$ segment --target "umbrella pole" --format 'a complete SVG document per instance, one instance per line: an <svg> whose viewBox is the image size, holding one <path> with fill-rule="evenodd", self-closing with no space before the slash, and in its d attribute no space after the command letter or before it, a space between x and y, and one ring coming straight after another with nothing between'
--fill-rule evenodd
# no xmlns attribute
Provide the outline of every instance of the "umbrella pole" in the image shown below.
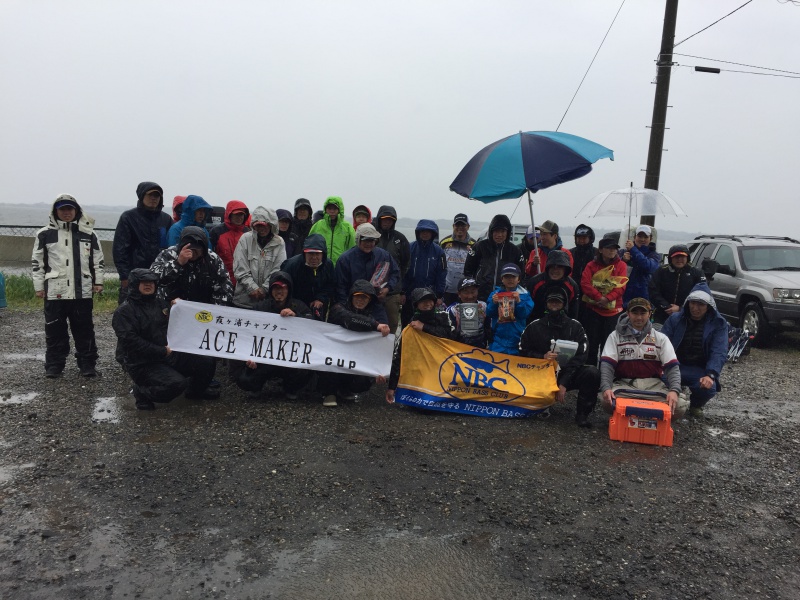
<svg viewBox="0 0 800 600"><path fill-rule="evenodd" d="M535 255L538 257L538 242L535 233L535 225L533 213L533 202L530 191L529 189L526 189L528 200L531 223L534 235L533 239ZM541 263L536 263L537 274L541 273Z"/></svg>
<svg viewBox="0 0 800 600"><path fill-rule="evenodd" d="M630 234L631 230L632 206L633 198L633 182L631 182L631 188L629 194L629 214L628 225L626 235L627 240L630 240L631 238Z"/></svg>

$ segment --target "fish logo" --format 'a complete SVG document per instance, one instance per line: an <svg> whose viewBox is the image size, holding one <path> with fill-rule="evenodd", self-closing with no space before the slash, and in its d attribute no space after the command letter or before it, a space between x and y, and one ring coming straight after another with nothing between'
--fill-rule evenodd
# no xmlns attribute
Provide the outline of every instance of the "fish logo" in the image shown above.
<svg viewBox="0 0 800 600"><path fill-rule="evenodd" d="M203 323L210 323L213 319L213 315L209 311L203 310L195 314L195 318L198 322Z"/></svg>
<svg viewBox="0 0 800 600"><path fill-rule="evenodd" d="M526 389L522 381L510 372L510 359L495 360L492 354L477 348L472 351L452 354L442 364L439 371L439 382L443 391L450 396L459 400L471 399L503 403L512 401L526 394Z"/></svg>

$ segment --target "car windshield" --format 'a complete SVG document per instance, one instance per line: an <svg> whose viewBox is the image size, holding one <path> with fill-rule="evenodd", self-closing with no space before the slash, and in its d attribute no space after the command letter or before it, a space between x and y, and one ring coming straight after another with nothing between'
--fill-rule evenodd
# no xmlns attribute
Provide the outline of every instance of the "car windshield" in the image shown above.
<svg viewBox="0 0 800 600"><path fill-rule="evenodd" d="M741 258L744 270L755 271L784 270L790 271L800 270L800 246L795 247L751 247L741 248Z"/></svg>

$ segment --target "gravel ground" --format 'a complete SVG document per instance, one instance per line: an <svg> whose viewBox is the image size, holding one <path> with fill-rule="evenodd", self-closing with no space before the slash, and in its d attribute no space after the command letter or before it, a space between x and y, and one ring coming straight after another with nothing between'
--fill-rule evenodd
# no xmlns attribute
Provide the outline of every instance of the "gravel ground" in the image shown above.
<svg viewBox="0 0 800 600"><path fill-rule="evenodd" d="M798 507L800 340L785 336L773 350L755 350L723 371L723 393L707 408L705 418L676 422L674 447L665 448L609 441L605 416L595 412L593 430L581 430L573 425L574 395L548 419L505 420L422 412L384 404L378 391L334 409L323 408L317 395L308 393L292 403L276 392L257 402L227 384L221 400L196 403L181 398L149 414L135 411L126 377L113 363L114 338L108 313L96 318L102 378L81 379L73 362L58 381L43 378L43 320L40 312L6 312L0 322L0 587L1 598L654 598L800 598L800 514Z"/></svg>

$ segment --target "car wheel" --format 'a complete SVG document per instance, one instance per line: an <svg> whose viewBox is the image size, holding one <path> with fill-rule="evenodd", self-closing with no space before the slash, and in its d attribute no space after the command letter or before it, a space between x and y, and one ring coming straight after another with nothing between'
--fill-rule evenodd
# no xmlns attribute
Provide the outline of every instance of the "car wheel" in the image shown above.
<svg viewBox="0 0 800 600"><path fill-rule="evenodd" d="M744 309L741 316L741 328L748 331L753 337L751 344L756 347L764 347L770 344L772 336L772 331L760 305L758 302L752 302L745 305Z"/></svg>

